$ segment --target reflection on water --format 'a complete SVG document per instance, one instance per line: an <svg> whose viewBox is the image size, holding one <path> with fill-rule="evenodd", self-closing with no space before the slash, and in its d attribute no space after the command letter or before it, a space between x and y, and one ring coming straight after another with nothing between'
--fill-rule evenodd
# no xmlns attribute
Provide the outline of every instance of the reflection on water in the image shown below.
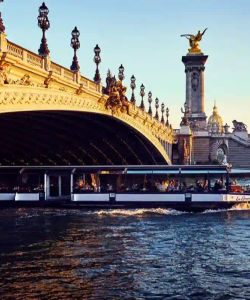
<svg viewBox="0 0 250 300"><path fill-rule="evenodd" d="M250 275L249 252L249 221L250 211L236 207L230 210L218 211L210 211L198 214L177 212L173 210L162 209L113 210L91 211L52 209L5 209L0 211L0 289L1 299L28 299L32 298L47 299L187 299L246 299L250 297L249 279Z"/></svg>

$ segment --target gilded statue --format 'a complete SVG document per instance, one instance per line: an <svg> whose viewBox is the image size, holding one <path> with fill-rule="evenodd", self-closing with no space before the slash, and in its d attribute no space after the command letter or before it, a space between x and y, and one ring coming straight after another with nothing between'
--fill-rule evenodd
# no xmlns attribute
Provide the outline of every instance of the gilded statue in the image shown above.
<svg viewBox="0 0 250 300"><path fill-rule="evenodd" d="M189 164L190 152L189 145L188 147L186 139L184 139L183 146L183 156L184 164L187 165Z"/></svg>
<svg viewBox="0 0 250 300"><path fill-rule="evenodd" d="M123 112L125 108L126 111L128 115L129 113L129 104L127 99L125 95L126 93L127 87L123 86L121 81L117 81L116 78L111 76L109 73L106 82L107 80L107 86L105 91L109 96L106 102L105 107L106 109L110 108L112 112L112 114L118 111L119 109L122 113Z"/></svg>
<svg viewBox="0 0 250 300"><path fill-rule="evenodd" d="M32 85L31 80L31 78L29 74L25 74L18 82L18 84L28 86Z"/></svg>
<svg viewBox="0 0 250 300"><path fill-rule="evenodd" d="M9 66L10 67L9 63L7 63L3 60L1 60L0 63L0 86L5 85L3 84L8 84L9 82L9 80L7 74L11 73L10 72Z"/></svg>
<svg viewBox="0 0 250 300"><path fill-rule="evenodd" d="M127 87L126 87L122 85L122 81L118 81L117 84L116 83L118 89L121 103L122 104L121 109L122 113L123 112L125 108L126 111L128 115L129 113L129 105L126 95Z"/></svg>
<svg viewBox="0 0 250 300"><path fill-rule="evenodd" d="M201 50L199 46L199 42L203 41L202 40L202 38L208 28L206 28L201 34L200 29L196 35L188 34L184 34L180 36L182 37L186 37L189 41L190 47L192 48L188 49L188 50L190 54L202 54Z"/></svg>

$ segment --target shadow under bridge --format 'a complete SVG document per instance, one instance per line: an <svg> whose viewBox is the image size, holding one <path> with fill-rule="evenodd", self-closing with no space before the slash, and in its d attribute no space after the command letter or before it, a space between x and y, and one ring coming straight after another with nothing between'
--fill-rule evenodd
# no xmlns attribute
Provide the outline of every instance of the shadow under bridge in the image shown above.
<svg viewBox="0 0 250 300"><path fill-rule="evenodd" d="M7 165L94 165L140 165L167 164L166 160L157 148L144 136L140 132L121 121L110 116L91 113L71 111L30 111L22 112L4 113L0 114L0 165Z"/></svg>

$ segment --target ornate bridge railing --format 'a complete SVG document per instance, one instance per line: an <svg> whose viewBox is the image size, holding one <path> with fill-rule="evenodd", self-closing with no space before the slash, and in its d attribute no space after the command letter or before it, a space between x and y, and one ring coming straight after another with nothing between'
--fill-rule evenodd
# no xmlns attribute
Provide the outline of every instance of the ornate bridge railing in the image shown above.
<svg viewBox="0 0 250 300"><path fill-rule="evenodd" d="M37 54L34 53L4 38L2 38L1 48L1 52L7 54L7 57L13 56L13 57L17 58L16 63L25 64L28 68L28 65L38 68L38 69L53 73L54 76L59 77L61 81L65 81L65 84L71 82L72 84L76 83L78 84L82 84L84 87L93 91L102 92L102 84L97 84L93 81L80 75L80 72L74 72L58 64L51 61L49 57L43 58ZM1 34L2 36L5 34Z"/></svg>

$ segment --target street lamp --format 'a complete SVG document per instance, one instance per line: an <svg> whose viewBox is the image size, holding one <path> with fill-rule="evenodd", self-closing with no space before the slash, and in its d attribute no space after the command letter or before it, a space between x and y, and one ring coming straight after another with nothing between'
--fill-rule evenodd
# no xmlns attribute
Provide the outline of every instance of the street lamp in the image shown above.
<svg viewBox="0 0 250 300"><path fill-rule="evenodd" d="M4 33L5 31L5 27L3 23L1 12L0 13L0 33ZM0 0L0 2L4 2L4 0Z"/></svg>
<svg viewBox="0 0 250 300"><path fill-rule="evenodd" d="M119 68L119 70L118 77L120 81L123 81L125 77L124 74L124 68L122 64L121 65Z"/></svg>
<svg viewBox="0 0 250 300"><path fill-rule="evenodd" d="M101 50L99 46L98 47L98 43L94 49L95 56L94 57L94 61L96 65L96 70L94 78L94 80L98 85L101 81L101 79L99 69L99 64L101 63L101 59L100 54Z"/></svg>
<svg viewBox="0 0 250 300"><path fill-rule="evenodd" d="M155 119L159 120L158 110L159 106L159 100L157 97L155 100L155 109L156 107Z"/></svg>
<svg viewBox="0 0 250 300"><path fill-rule="evenodd" d="M166 111L166 120L167 118L166 122L166 126L169 126L169 109L167 106Z"/></svg>
<svg viewBox="0 0 250 300"><path fill-rule="evenodd" d="M45 4L44 2L43 2L39 9L38 22L38 26L42 29L43 35L41 42L40 48L38 51L40 56L44 57L48 56L50 52L48 48L47 41L45 35L46 29L47 31L50 27L50 23L48 18L49 10Z"/></svg>
<svg viewBox="0 0 250 300"><path fill-rule="evenodd" d="M132 75L131 78L131 82L130 86L132 90L131 101L134 105L136 101L134 93L134 89L136 88L136 82L135 84L136 80L136 79L134 75Z"/></svg>
<svg viewBox="0 0 250 300"><path fill-rule="evenodd" d="M148 112L152 117L152 110L151 106L152 100L152 94L151 90L148 94L149 109Z"/></svg>
<svg viewBox="0 0 250 300"><path fill-rule="evenodd" d="M140 88L140 94L142 98L141 102L140 107L144 112L145 109L144 100L143 99L145 95L145 88L143 84L142 84Z"/></svg>
<svg viewBox="0 0 250 300"><path fill-rule="evenodd" d="M80 48L80 44L79 39L80 33L76 26L72 31L71 46L74 50L74 55L71 67L70 68L72 71L77 72L80 70L80 67L78 63L78 59L76 54L78 49Z"/></svg>
<svg viewBox="0 0 250 300"><path fill-rule="evenodd" d="M162 114L161 121L164 125L165 120L164 122L164 118L165 106L163 102L161 105L161 112Z"/></svg>

